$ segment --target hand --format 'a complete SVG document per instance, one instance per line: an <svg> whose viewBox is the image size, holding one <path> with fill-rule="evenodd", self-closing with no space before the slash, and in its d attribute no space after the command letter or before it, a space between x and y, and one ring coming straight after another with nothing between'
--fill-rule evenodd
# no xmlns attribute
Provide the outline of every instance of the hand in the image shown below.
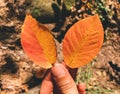
<svg viewBox="0 0 120 94"><path fill-rule="evenodd" d="M72 77L73 75L71 76L67 69L63 64L58 64L58 63L54 65L48 73L44 79L41 86L40 93L41 94L85 94L85 85L83 84L78 84L77 87ZM74 75L75 73L74 71L74 73L72 72Z"/></svg>

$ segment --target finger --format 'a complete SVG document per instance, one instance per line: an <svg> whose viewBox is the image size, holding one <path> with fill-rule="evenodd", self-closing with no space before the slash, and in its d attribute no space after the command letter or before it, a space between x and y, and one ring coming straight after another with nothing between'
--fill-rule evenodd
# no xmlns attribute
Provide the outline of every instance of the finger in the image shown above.
<svg viewBox="0 0 120 94"><path fill-rule="evenodd" d="M77 86L79 94L86 94L86 87L84 83L79 83Z"/></svg>
<svg viewBox="0 0 120 94"><path fill-rule="evenodd" d="M52 67L51 71L55 81L60 89L62 94L78 94L78 91L75 83L74 82L74 81L70 75L68 71L65 67L64 65L60 64L56 64Z"/></svg>
<svg viewBox="0 0 120 94"><path fill-rule="evenodd" d="M40 94L53 94L53 85L51 77L51 72L49 72L46 76L42 82L40 90Z"/></svg>

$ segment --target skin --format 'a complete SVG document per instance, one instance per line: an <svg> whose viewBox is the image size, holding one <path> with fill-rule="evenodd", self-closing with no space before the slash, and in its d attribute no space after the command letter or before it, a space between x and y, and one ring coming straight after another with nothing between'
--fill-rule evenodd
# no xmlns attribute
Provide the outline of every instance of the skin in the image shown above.
<svg viewBox="0 0 120 94"><path fill-rule="evenodd" d="M41 85L40 94L85 94L85 84L80 84L76 85L73 79L74 77L75 79L76 70L73 70L66 68L64 64L62 64L56 63L48 72L43 81Z"/></svg>

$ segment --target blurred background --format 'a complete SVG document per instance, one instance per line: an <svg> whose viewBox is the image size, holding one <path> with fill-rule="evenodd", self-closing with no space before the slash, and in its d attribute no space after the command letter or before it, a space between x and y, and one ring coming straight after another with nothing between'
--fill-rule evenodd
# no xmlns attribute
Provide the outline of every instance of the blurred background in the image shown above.
<svg viewBox="0 0 120 94"><path fill-rule="evenodd" d="M41 23L45 24L49 29L55 38L56 44L57 45L58 61L61 62L63 61L62 52L61 54L62 46L62 38L63 40L65 34L70 27L75 23L80 20L86 17L96 14L98 14L100 18L104 28L104 42L102 47L99 53L95 59L89 64L80 68L79 67L78 73L76 79L76 83L81 82L87 83L86 84L87 88L86 89L87 94L120 94L120 1L118 0L0 0L0 94L39 94L40 86L42 79L43 76L37 77L35 76L37 70L41 70L41 76L44 70L45 69L42 69L31 61L24 52L21 46L20 39L21 30L26 14L30 14L31 15L35 18Z"/></svg>

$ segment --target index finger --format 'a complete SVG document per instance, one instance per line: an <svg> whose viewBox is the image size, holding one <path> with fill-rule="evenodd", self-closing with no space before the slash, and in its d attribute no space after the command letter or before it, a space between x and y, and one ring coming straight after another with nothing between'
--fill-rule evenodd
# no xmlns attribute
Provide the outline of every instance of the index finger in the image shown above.
<svg viewBox="0 0 120 94"><path fill-rule="evenodd" d="M53 94L53 85L51 75L51 73L50 70L42 82L40 89L40 94Z"/></svg>

